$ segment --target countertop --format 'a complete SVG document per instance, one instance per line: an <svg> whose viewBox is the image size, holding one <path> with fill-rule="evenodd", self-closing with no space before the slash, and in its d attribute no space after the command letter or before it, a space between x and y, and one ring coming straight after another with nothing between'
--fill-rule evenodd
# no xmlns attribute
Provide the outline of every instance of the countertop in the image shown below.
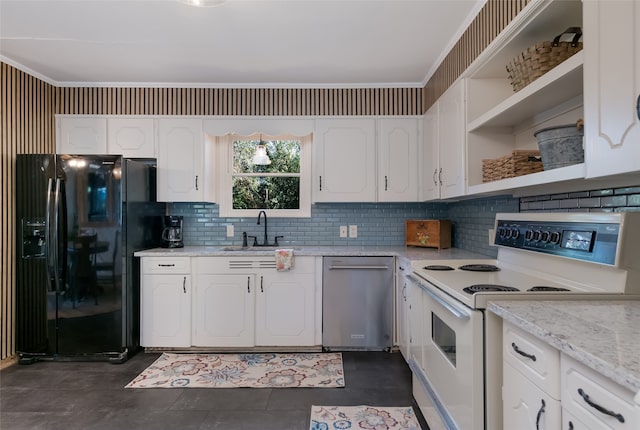
<svg viewBox="0 0 640 430"><path fill-rule="evenodd" d="M278 248L287 249L294 249L294 254L302 256L394 256L408 260L454 259L489 258L485 255L465 250L454 248L439 250L435 248L431 248L396 246L387 247L383 246L309 246L283 245ZM225 250L229 246L186 246L182 248L156 248L135 252L134 255L138 257L183 256L195 257L202 256L241 256L274 255L274 248L267 249L253 248L249 251Z"/></svg>
<svg viewBox="0 0 640 430"><path fill-rule="evenodd" d="M635 393L636 401L640 401L640 300L600 301L566 301L498 301L490 303L489 310L497 315L550 344L562 352Z"/></svg>

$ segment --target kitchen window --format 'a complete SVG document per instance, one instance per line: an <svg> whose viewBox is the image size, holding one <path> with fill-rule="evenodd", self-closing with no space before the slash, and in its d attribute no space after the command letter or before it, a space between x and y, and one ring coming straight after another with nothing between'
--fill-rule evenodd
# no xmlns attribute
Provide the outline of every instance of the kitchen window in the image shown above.
<svg viewBox="0 0 640 430"><path fill-rule="evenodd" d="M240 217L255 216L259 210L265 210L269 216L280 217L310 217L310 195L311 191L310 152L311 134L304 136L297 136L285 134L274 136L257 133L247 136L232 134L220 137L223 148L221 160L220 195L220 217ZM259 144L264 145L271 164L255 164L252 159Z"/></svg>

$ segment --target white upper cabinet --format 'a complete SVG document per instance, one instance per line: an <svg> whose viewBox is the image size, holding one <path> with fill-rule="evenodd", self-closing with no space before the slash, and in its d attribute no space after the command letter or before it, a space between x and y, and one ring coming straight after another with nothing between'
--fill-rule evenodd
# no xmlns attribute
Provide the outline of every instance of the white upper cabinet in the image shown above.
<svg viewBox="0 0 640 430"><path fill-rule="evenodd" d="M107 149L109 154L119 154L129 158L156 158L155 147L154 122L153 118L107 118Z"/></svg>
<svg viewBox="0 0 640 430"><path fill-rule="evenodd" d="M465 194L465 144L466 140L465 125L465 95L464 80L459 80L450 87L441 97L438 101L438 129L439 159L438 180L441 188L440 193L442 199L461 196Z"/></svg>
<svg viewBox="0 0 640 430"><path fill-rule="evenodd" d="M585 50L584 58L585 144L586 177L596 177L640 171L640 114L638 104L640 100L640 0L604 1L584 0L584 28Z"/></svg>
<svg viewBox="0 0 640 430"><path fill-rule="evenodd" d="M376 164L376 146L375 119L325 119L316 121L316 131L314 137L314 169L313 188L314 202L374 202L376 198Z"/></svg>
<svg viewBox="0 0 640 430"><path fill-rule="evenodd" d="M378 120L378 201L416 201L418 197L418 147L419 123L415 119L399 118Z"/></svg>
<svg viewBox="0 0 640 430"><path fill-rule="evenodd" d="M459 80L448 89L427 112L423 118L423 143L421 158L420 196L421 200L431 200L452 198L464 195L465 191L465 148L466 136L464 80Z"/></svg>
<svg viewBox="0 0 640 430"><path fill-rule="evenodd" d="M421 165L420 172L420 200L426 201L431 200L435 200L440 198L440 184L438 175L440 166L439 161L438 126L438 106L436 102L426 113L423 118L423 139L420 154Z"/></svg>
<svg viewBox="0 0 640 430"><path fill-rule="evenodd" d="M585 29L584 49L578 52L517 92L513 89L505 66L514 58L537 43L552 40L570 27L582 27L582 0L532 0L478 57L465 73L467 80L467 194L494 193L528 188L533 186L579 180L584 178L585 164L581 163L550 170L483 183L483 159L494 159L511 155L514 150L535 150L539 148L534 132L544 128L576 123L579 118L583 118L583 64L584 52L592 48L588 43ZM619 52L617 47L611 51Z"/></svg>
<svg viewBox="0 0 640 430"><path fill-rule="evenodd" d="M100 117L57 117L57 135L56 152L59 154L107 154L107 122L106 118Z"/></svg>
<svg viewBox="0 0 640 430"><path fill-rule="evenodd" d="M203 123L201 119L158 119L158 147L157 200L172 202L203 201L205 185L203 175L204 158Z"/></svg>

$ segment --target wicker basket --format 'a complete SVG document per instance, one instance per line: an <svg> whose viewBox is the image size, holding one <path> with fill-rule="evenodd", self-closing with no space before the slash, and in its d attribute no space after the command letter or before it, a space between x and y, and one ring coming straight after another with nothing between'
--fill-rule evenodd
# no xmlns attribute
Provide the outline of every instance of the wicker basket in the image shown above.
<svg viewBox="0 0 640 430"><path fill-rule="evenodd" d="M514 91L517 92L561 63L579 51L583 49L583 43L578 41L582 35L580 27L570 27L561 34L555 37L553 41L547 41L538 43L528 48L512 60L506 67L510 81ZM560 42L561 36L574 34L572 41Z"/></svg>
<svg viewBox="0 0 640 430"><path fill-rule="evenodd" d="M540 156L540 151L536 150L515 150L509 155L494 159L486 159L482 161L483 182L489 182L497 180L520 176L528 174L543 171L543 165Z"/></svg>

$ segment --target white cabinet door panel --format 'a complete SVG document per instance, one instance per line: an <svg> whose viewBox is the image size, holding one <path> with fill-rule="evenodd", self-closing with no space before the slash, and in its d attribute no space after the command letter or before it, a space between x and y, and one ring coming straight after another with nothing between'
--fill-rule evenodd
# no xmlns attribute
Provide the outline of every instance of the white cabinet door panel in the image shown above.
<svg viewBox="0 0 640 430"><path fill-rule="evenodd" d="M640 93L640 0L612 1L599 1L589 0L584 2L584 73L585 149L586 177L595 177L640 171L640 122L638 108Z"/></svg>
<svg viewBox="0 0 640 430"><path fill-rule="evenodd" d="M146 347L191 347L191 275L169 274L156 275L142 275L141 296L141 346Z"/></svg>
<svg viewBox="0 0 640 430"><path fill-rule="evenodd" d="M334 119L316 121L314 164L315 168L314 179L314 201L321 202L374 202L376 198L375 164L376 160L375 120L363 119Z"/></svg>
<svg viewBox="0 0 640 430"><path fill-rule="evenodd" d="M270 275L259 275L257 279L256 292L256 345L263 346L314 346L315 318L315 297L314 274L295 274L283 272Z"/></svg>
<svg viewBox="0 0 640 430"><path fill-rule="evenodd" d="M108 128L107 145L109 154L119 154L129 158L156 158L155 147L154 120L150 118L109 118L107 124Z"/></svg>
<svg viewBox="0 0 640 430"><path fill-rule="evenodd" d="M418 196L418 122L414 119L382 119L377 122L379 126L378 149L378 201L416 201Z"/></svg>
<svg viewBox="0 0 640 430"><path fill-rule="evenodd" d="M233 275L197 275L194 305L193 346L254 346L254 338L255 276L251 274L237 274Z"/></svg>
<svg viewBox="0 0 640 430"><path fill-rule="evenodd" d="M107 126L106 118L80 117L63 117L58 119L58 140L56 144L56 152L59 154L107 154Z"/></svg>

